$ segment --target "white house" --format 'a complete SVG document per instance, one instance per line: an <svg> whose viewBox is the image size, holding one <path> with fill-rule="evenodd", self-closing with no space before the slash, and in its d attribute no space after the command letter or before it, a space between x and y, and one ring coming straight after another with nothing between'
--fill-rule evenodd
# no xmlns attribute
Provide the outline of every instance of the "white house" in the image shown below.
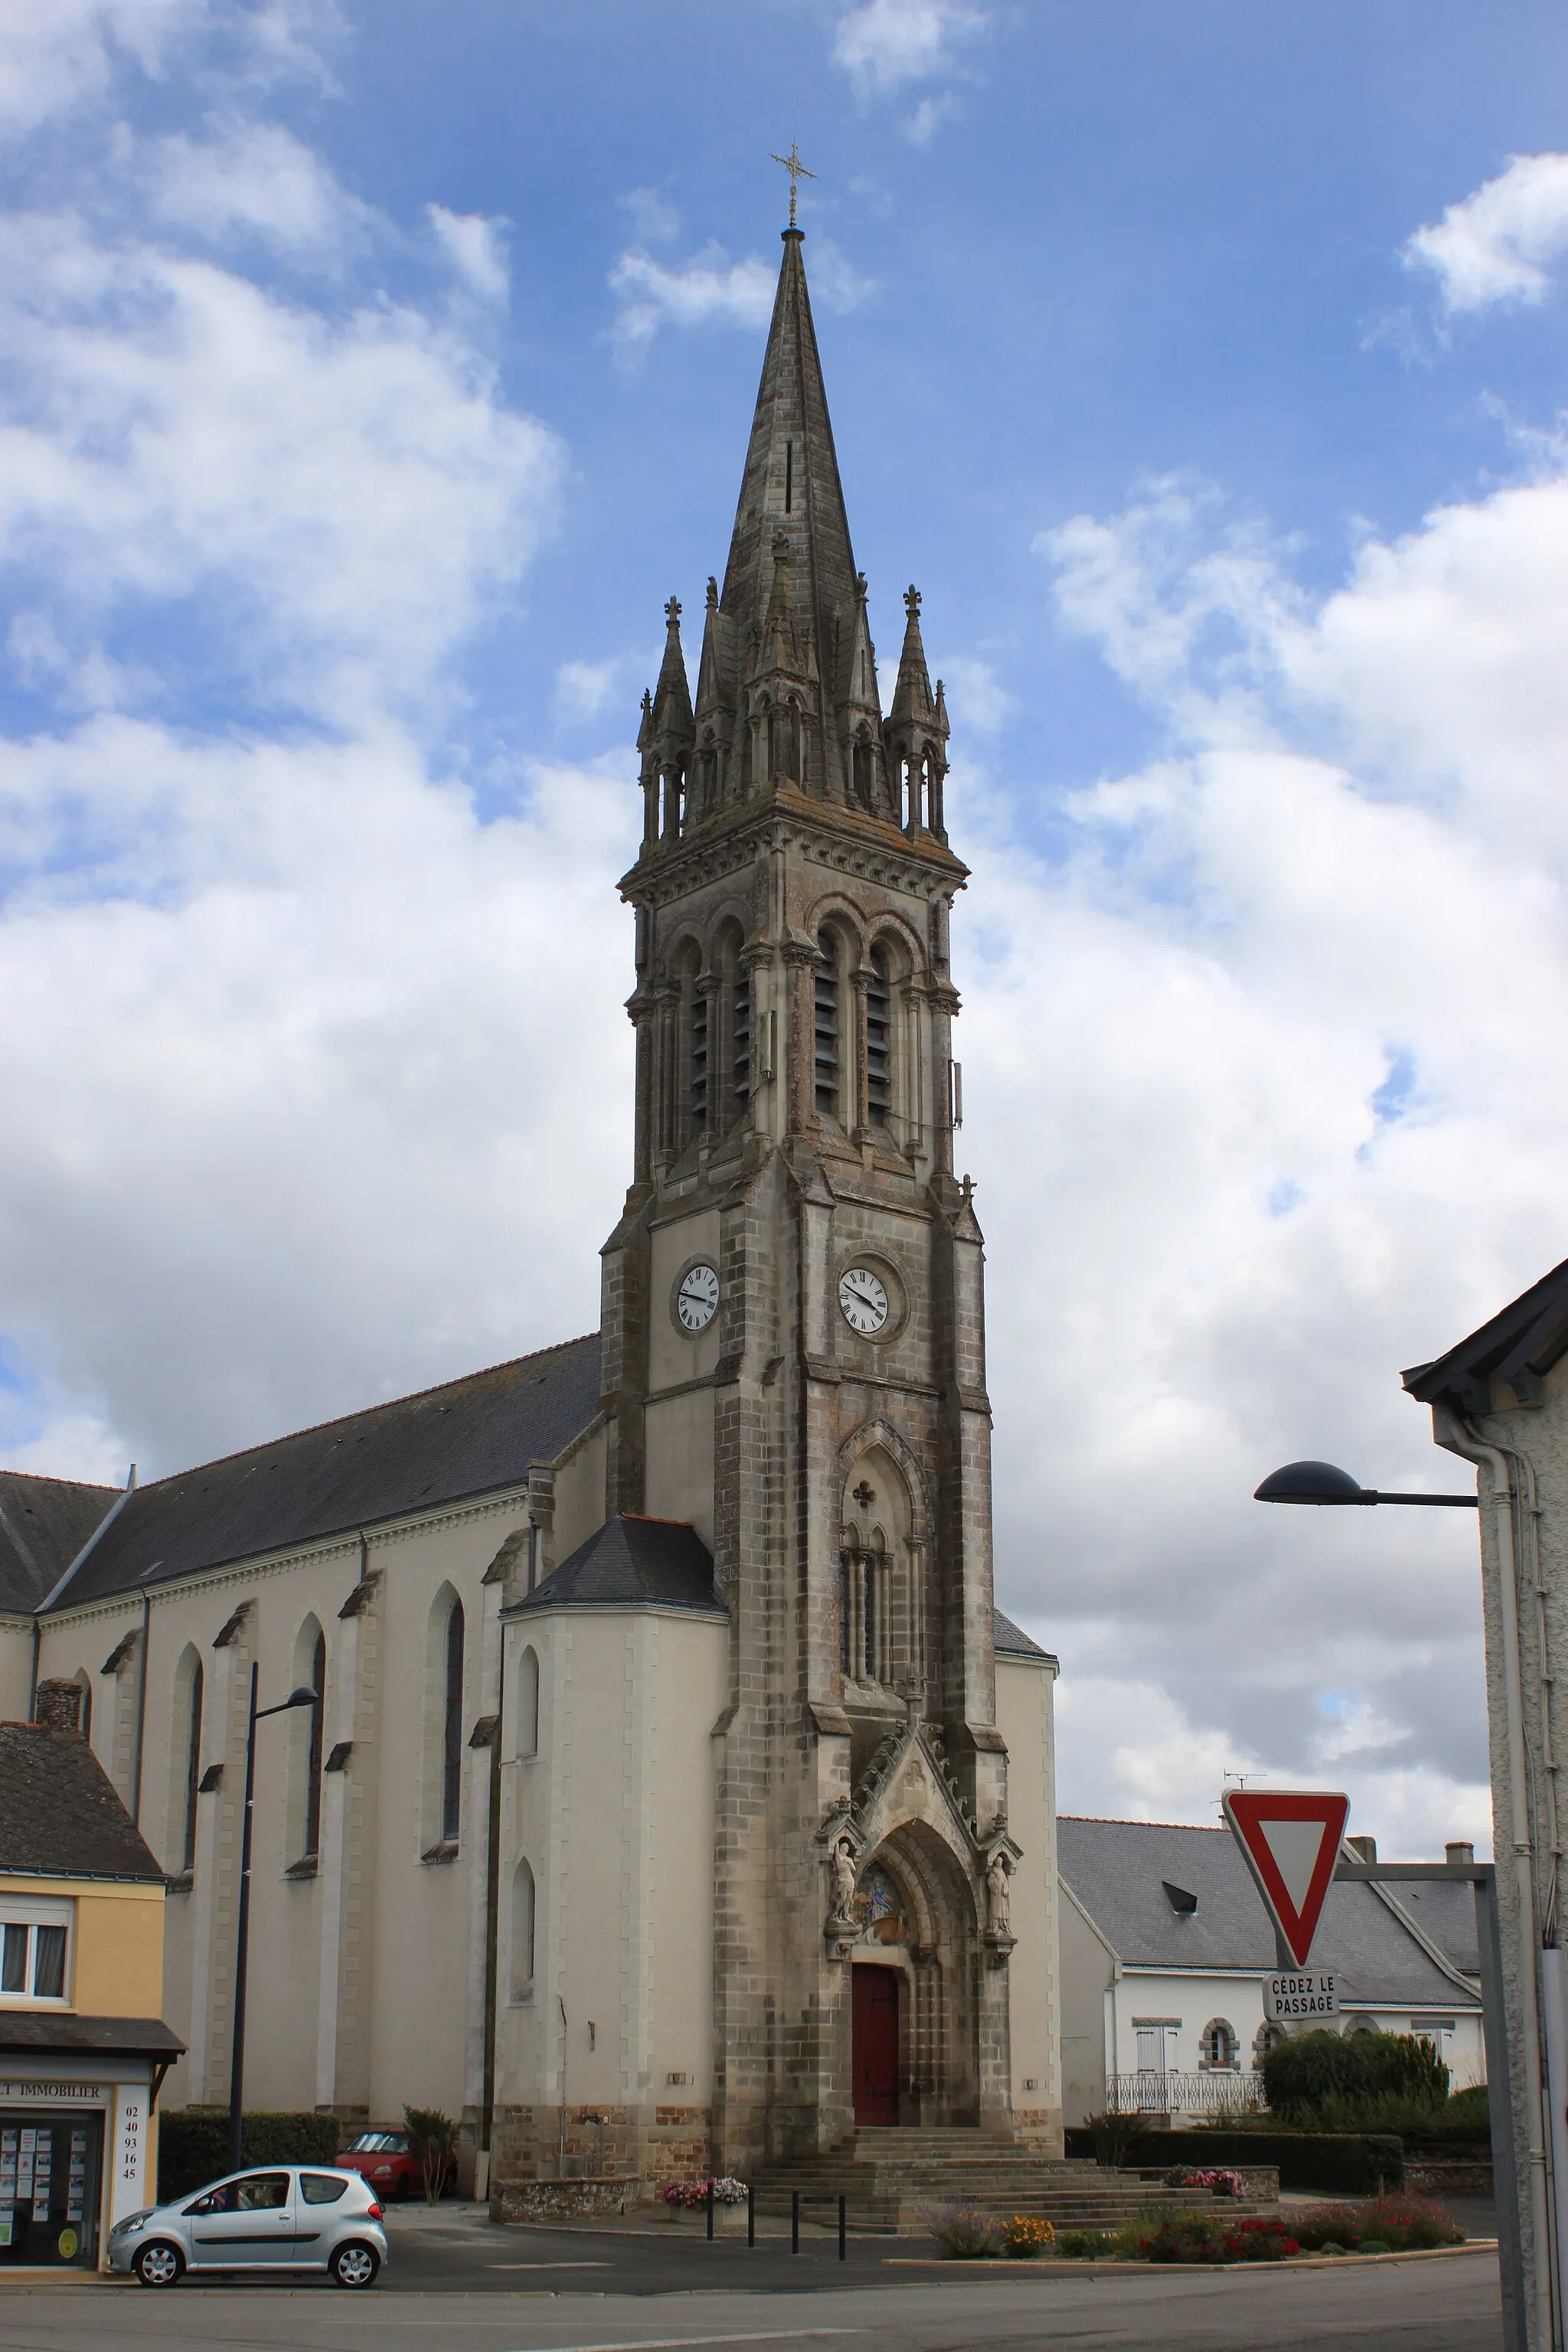
<svg viewBox="0 0 1568 2352"><path fill-rule="evenodd" d="M1064 1817L1058 1822L1064 2116L1070 2126L1109 2107L1141 2108L1174 2121L1253 2105L1262 2095L1256 2064L1275 2032L1263 2020L1262 1978L1276 1966L1272 1927L1228 1829ZM1312 1966L1334 1971L1339 1980L1342 2032L1382 2031L1423 2035L1441 2052L1456 2089L1486 2079L1473 1899L1464 1884L1436 1882L1425 1886L1338 1883L1331 1887L1312 1951ZM1356 1859L1375 1860L1374 1841L1355 1839ZM1449 1846L1449 1860L1469 1860L1469 1847Z"/></svg>

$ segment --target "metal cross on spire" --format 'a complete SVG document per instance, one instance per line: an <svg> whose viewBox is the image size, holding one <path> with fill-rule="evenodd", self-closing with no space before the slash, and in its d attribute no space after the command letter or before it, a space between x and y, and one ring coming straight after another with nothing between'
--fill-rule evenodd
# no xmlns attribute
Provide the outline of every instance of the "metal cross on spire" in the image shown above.
<svg viewBox="0 0 1568 2352"><path fill-rule="evenodd" d="M796 226L797 184L800 177L815 179L817 175L806 168L799 160L797 142L792 140L792 148L787 157L774 153L772 158L789 172L791 183L790 209L790 226L793 230Z"/></svg>

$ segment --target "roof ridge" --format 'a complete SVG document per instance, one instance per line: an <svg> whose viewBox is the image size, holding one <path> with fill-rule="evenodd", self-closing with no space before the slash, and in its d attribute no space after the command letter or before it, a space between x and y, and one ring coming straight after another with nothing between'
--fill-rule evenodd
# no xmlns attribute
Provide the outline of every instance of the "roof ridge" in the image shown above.
<svg viewBox="0 0 1568 2352"><path fill-rule="evenodd" d="M1230 1834L1223 1825L1142 1820L1125 1817L1083 1816L1058 1812L1057 1821L1079 1821L1101 1825L1145 1828L1183 1829L1200 1831L1205 1833L1223 1836Z"/></svg>
<svg viewBox="0 0 1568 2352"><path fill-rule="evenodd" d="M18 1469L0 1465L0 1476L33 1479L41 1484L73 1487L84 1492L109 1494L116 1494L125 1491L121 1487L93 1481L63 1478L49 1473Z"/></svg>
<svg viewBox="0 0 1568 2352"><path fill-rule="evenodd" d="M306 1436L316 1434L399 1405L412 1403L503 1370L528 1364L599 1339L600 1331L595 1330L512 1359L508 1359L416 1391L285 1432L275 1437L207 1460L193 1463L138 1486L136 1493L144 1495L203 1470L215 1469Z"/></svg>

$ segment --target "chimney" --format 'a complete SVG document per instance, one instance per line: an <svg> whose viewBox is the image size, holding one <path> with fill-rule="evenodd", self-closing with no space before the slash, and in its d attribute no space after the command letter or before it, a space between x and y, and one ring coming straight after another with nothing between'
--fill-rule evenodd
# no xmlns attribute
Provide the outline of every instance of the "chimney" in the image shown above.
<svg viewBox="0 0 1568 2352"><path fill-rule="evenodd" d="M35 1723L53 1732L79 1737L82 1694L81 1685L74 1680L47 1679L38 1684L36 1696Z"/></svg>
<svg viewBox="0 0 1568 2352"><path fill-rule="evenodd" d="M1371 1865L1377 1863L1377 1852L1375 1837L1369 1835L1354 1835L1346 1839L1345 1843L1361 1863Z"/></svg>
<svg viewBox="0 0 1568 2352"><path fill-rule="evenodd" d="M1475 1858L1473 1843L1454 1841L1447 1843L1445 1849L1446 1862L1451 1865L1472 1865Z"/></svg>

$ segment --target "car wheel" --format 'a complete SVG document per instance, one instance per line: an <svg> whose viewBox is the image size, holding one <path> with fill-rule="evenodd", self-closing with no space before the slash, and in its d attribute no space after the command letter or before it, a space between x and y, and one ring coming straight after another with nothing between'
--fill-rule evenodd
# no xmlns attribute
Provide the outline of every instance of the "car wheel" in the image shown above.
<svg viewBox="0 0 1568 2352"><path fill-rule="evenodd" d="M360 2289L373 2284L379 2272L381 2259L374 2249L363 2242L351 2241L339 2246L332 2254L329 2267L335 2283L346 2288Z"/></svg>
<svg viewBox="0 0 1568 2352"><path fill-rule="evenodd" d="M184 2259L177 2247L166 2242L155 2241L140 2247L131 2265L140 2284L148 2287L168 2287L177 2283L185 2266Z"/></svg>

